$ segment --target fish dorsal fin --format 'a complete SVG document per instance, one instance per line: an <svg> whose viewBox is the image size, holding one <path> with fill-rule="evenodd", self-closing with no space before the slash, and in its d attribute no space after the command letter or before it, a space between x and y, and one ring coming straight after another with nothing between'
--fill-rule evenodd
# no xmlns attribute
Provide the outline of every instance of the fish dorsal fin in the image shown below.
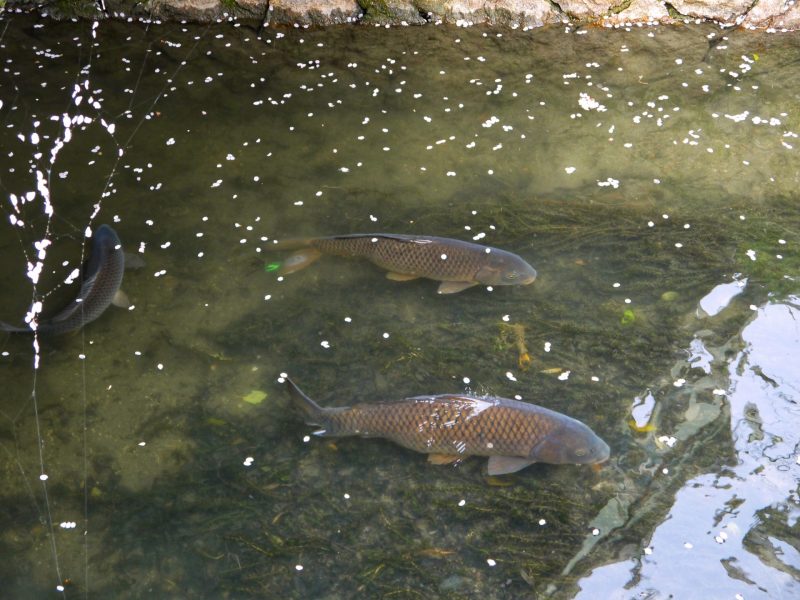
<svg viewBox="0 0 800 600"><path fill-rule="evenodd" d="M390 271L386 273L386 278L395 281L408 281L420 278L418 275L404 274Z"/></svg>
<svg viewBox="0 0 800 600"><path fill-rule="evenodd" d="M537 461L526 458L509 456L490 456L488 463L488 474L493 476L514 473L532 464Z"/></svg>
<svg viewBox="0 0 800 600"><path fill-rule="evenodd" d="M452 294L457 293L474 286L479 284L479 282L460 282L446 281L441 283L438 289L438 294Z"/></svg>
<svg viewBox="0 0 800 600"><path fill-rule="evenodd" d="M464 457L460 455L440 454L428 454L428 462L432 464L449 464L457 462L461 460Z"/></svg>
<svg viewBox="0 0 800 600"><path fill-rule="evenodd" d="M347 234L332 236L328 239L357 239L366 238L389 239L397 242L424 244L433 243L438 238L422 236L387 233L369 233L367 234Z"/></svg>

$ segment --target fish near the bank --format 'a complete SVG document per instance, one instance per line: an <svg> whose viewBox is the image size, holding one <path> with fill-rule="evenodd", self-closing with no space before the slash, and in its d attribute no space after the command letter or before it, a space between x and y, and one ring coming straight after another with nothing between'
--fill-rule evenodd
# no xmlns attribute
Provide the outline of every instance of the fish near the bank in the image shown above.
<svg viewBox="0 0 800 600"><path fill-rule="evenodd" d="M40 320L36 331L48 334L59 334L79 329L88 323L95 320L112 304L125 307L129 306L129 301L120 289L126 259L117 233L110 226L103 224L93 233L90 257L83 269L81 287L75 299L54 317ZM30 327L19 327L0 321L0 330L8 332L29 333L33 331Z"/></svg>
<svg viewBox="0 0 800 600"><path fill-rule="evenodd" d="M309 398L287 377L286 382L293 400L305 413L307 424L321 427L314 435L343 437L347 436L382 437L415 451L429 454L429 463L442 464L454 462L469 456L488 456L488 474L495 475L512 473L537 462L553 464L591 464L603 462L609 458L610 448L589 427L577 420L560 413L532 404L492 396L446 395L420 396L392 402L355 404L351 407L322 408Z"/></svg>
<svg viewBox="0 0 800 600"><path fill-rule="evenodd" d="M442 282L437 291L441 294L456 293L476 285L526 285L534 282L537 274L534 268L518 255L496 248L449 238L379 233L375 234L355 234L276 242L269 246L268 250L297 250L284 263L278 274L284 275L303 269L319 258L323 254L365 258L387 271L387 278L398 281L426 278Z"/></svg>

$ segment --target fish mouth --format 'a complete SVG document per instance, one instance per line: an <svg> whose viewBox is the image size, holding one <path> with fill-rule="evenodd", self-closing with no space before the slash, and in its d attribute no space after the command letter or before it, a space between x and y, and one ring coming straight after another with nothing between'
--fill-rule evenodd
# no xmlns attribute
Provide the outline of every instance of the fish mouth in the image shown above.
<svg viewBox="0 0 800 600"><path fill-rule="evenodd" d="M529 266L529 268L525 269L523 273L523 276L520 282L524 285L528 285L533 283L537 278L538 273L535 269Z"/></svg>
<svg viewBox="0 0 800 600"><path fill-rule="evenodd" d="M597 457L592 461L592 464L598 464L606 462L610 457L610 447L604 442L602 442L602 446L598 447Z"/></svg>

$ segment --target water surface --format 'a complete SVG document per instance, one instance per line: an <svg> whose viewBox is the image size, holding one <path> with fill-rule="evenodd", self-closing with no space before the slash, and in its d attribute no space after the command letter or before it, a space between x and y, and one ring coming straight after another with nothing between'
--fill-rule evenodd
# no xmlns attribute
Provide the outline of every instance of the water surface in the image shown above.
<svg viewBox="0 0 800 600"><path fill-rule="evenodd" d="M3 504L0 572L11 597L34 598L59 590L66 597L505 597L795 597L800 582L798 377L792 362L798 351L798 59L797 38L691 25L663 28L514 31L441 27L263 31L232 23L206 27L137 23L54 22L8 13L0 20L0 142L4 221L0 243L0 319L18 323L39 298L45 315L55 313L77 290L63 283L88 253L84 230L108 222L147 266L124 276L133 310L112 309L78 333L56 338L4 337L0 366L5 392L0 408ZM468 391L526 399L581 419L609 443L613 457L603 468L535 465L512 476L487 478L483 458L445 467L382 440L312 438L277 379L285 371L326 407L424 394ZM478 241L518 253L536 267L540 278L529 288L473 288L453 296L437 296L434 281L391 282L371 264L330 258L281 280L274 270L287 255L268 251L272 239L371 231L438 235ZM50 240L36 286L28 276L44 239ZM533 362L521 361L523 343Z"/></svg>

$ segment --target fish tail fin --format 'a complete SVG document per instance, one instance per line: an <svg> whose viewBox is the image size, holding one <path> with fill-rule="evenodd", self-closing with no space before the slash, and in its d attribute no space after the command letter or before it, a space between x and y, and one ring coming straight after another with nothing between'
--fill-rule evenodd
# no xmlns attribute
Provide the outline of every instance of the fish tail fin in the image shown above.
<svg viewBox="0 0 800 600"><path fill-rule="evenodd" d="M292 238L288 239L272 241L274 242L267 244L265 250L270 251L278 251L299 250L313 246L314 238Z"/></svg>
<svg viewBox="0 0 800 600"><path fill-rule="evenodd" d="M290 274L305 268L317 260L321 257L321 252L313 247L314 242L314 238L298 238L277 241L268 245L266 249L270 251L296 251L284 261L278 272L279 275L283 275Z"/></svg>
<svg viewBox="0 0 800 600"><path fill-rule="evenodd" d="M294 404L302 410L305 415L305 420L306 424L319 426L324 429L314 434L321 435L325 435L330 433L330 421L326 413L330 410L319 406L316 402L307 396L289 377L285 377L289 392Z"/></svg>
<svg viewBox="0 0 800 600"><path fill-rule="evenodd" d="M313 248L305 248L294 253L285 260L278 272L279 275L284 275L296 272L307 267L321 257L321 252Z"/></svg>

